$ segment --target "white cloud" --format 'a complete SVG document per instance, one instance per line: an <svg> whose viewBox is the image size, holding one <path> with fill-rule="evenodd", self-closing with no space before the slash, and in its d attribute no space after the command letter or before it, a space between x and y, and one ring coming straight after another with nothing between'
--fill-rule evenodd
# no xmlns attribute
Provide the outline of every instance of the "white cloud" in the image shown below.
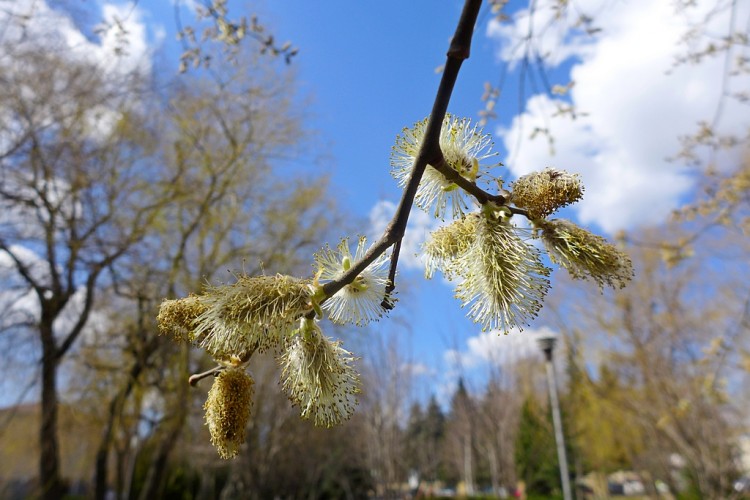
<svg viewBox="0 0 750 500"><path fill-rule="evenodd" d="M119 74L126 74L136 70L145 72L150 71L151 63L147 29L140 9L129 4L102 3L101 8L101 22L97 29L98 41L88 39L76 25L71 17L63 11L51 8L44 0L19 0L0 13L0 20L4 27L1 55L12 49L20 49L36 47L70 57L96 64L108 71Z"/></svg>
<svg viewBox="0 0 750 500"><path fill-rule="evenodd" d="M40 52L51 55L64 63L69 61L83 63L97 69L107 84L102 86L111 92L106 101L91 105L83 119L88 126L85 134L94 139L105 138L112 132L120 117L118 109L123 107L123 98L129 107L136 108L139 104L132 94L123 93L124 80L148 75L152 65L152 52L147 28L140 9L132 4L102 3L99 14L101 21L94 29L95 36L87 37L66 11L52 8L43 0L21 0L0 11L0 25L4 26L0 40L0 63L8 81L26 82L38 76L38 65L29 64L28 53ZM55 109L58 116L76 116L74 100L64 97L69 93L68 82L52 76L51 81L59 98L36 106L33 110L38 121L54 121ZM22 134L22 127L13 127L13 116L0 116L4 129L11 134ZM7 134L0 139L0 148L12 143L16 138ZM152 31L157 42L163 37L158 28ZM36 92L31 85L28 93ZM24 83L10 83L22 87Z"/></svg>
<svg viewBox="0 0 750 500"><path fill-rule="evenodd" d="M6 251L0 251L0 279L6 286L0 292L0 330L14 325L34 323L39 320L40 310L39 298L24 279L19 278L13 258ZM24 265L32 278L38 283L49 286L50 278L48 263L32 250L20 245L11 245L9 249ZM74 293L53 324L54 331L63 334L67 334L78 320L85 305L86 293L85 288L80 287ZM107 317L96 311L91 311L89 322L89 330L95 326L101 329L108 326Z"/></svg>
<svg viewBox="0 0 750 500"><path fill-rule="evenodd" d="M130 5L103 4L102 9L102 20L100 36L100 43L96 48L99 53L97 57L103 60L109 59L108 66L109 70L123 74L129 73L135 70L146 72L150 70L150 49L147 39L146 27L142 19L140 10Z"/></svg>
<svg viewBox="0 0 750 500"><path fill-rule="evenodd" d="M541 356L537 340L544 337L557 336L553 330L544 326L537 329L528 328L521 332L515 329L505 335L497 331L482 332L466 340L466 348L462 350L451 349L444 352L444 359L450 367L458 370L475 368L481 366L499 366L513 364L515 361L533 356Z"/></svg>
<svg viewBox="0 0 750 500"><path fill-rule="evenodd" d="M535 48L539 54L545 54L548 64L557 65L574 56L580 56L588 50L589 41L583 36L573 36L564 28L568 23L555 22L560 14L556 7L560 2L537 1L531 18L529 9L521 9L515 12L512 17L513 21L500 23L493 19L488 25L487 34L490 38L501 40L502 43L497 55L499 60L509 63L513 68L525 55L524 44L530 29L536 41Z"/></svg>
<svg viewBox="0 0 750 500"><path fill-rule="evenodd" d="M577 55L581 60L572 66L570 77L575 83L570 96L578 111L589 113L574 120L549 118L563 102L539 95L528 98L524 114L514 118L509 128L501 131L509 154L508 168L517 176L549 166L553 166L581 174L586 188L585 199L576 206L578 218L585 224L595 223L607 232L661 222L688 192L693 182L688 170L682 164L666 160L680 151L678 136L695 133L698 121L712 119L719 101L723 71L721 58L709 59L698 65L673 66L676 57L686 49L681 39L689 27L687 19L675 15L671 3L636 0L630 2L608 3L608 8L598 11L594 22L603 30L591 43L583 43L574 32L565 39L562 56L552 61L557 63L570 55ZM750 123L746 107L737 104L725 107L721 124L722 131L743 131ZM552 156L542 138L530 143L526 139L536 127L549 128L554 139L556 154ZM504 47L510 43L511 28L490 27L488 34L499 39ZM729 13L721 13L711 21L721 26ZM735 84L750 85L750 77L737 77ZM583 10L594 11L593 2L582 2ZM705 2L692 15L705 14ZM500 57L511 58L504 48Z"/></svg>
<svg viewBox="0 0 750 500"><path fill-rule="evenodd" d="M434 368L430 367L426 364L417 362L418 363L404 363L400 368L400 372L405 376L432 376L436 374Z"/></svg>
<svg viewBox="0 0 750 500"><path fill-rule="evenodd" d="M45 262L44 262L37 253L21 245L11 244L8 248L11 253L22 263L34 280L41 281L50 274ZM14 260L8 252L0 250L0 278L5 282L11 281L11 277L16 276L16 265Z"/></svg>
<svg viewBox="0 0 750 500"><path fill-rule="evenodd" d="M9 253L0 250L0 282L4 283L0 293L0 331L34 322L39 316L39 301L35 293L18 274L15 262ZM48 274L47 268L34 252L20 245L10 245L9 249L18 260L23 264L34 279L41 280Z"/></svg>
<svg viewBox="0 0 750 500"><path fill-rule="evenodd" d="M399 257L399 265L405 268L418 269L423 269L424 265L419 256L421 252L421 246L431 231L432 232L443 223L433 218L418 208L412 208L409 218L405 235L402 244ZM376 203L370 211L369 217L371 229L369 238L373 241L377 240L383 233L396 212L397 204L387 200L381 200Z"/></svg>

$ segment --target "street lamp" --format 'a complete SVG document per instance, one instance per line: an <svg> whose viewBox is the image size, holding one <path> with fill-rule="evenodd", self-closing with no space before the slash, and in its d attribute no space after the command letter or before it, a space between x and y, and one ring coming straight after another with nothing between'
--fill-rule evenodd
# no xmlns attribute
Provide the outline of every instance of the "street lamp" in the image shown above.
<svg viewBox="0 0 750 500"><path fill-rule="evenodd" d="M554 429L564 500L572 500L567 461L559 405L557 384L553 361L553 352L556 341L556 337L545 337L537 340L545 356L545 361L549 394L552 411Z"/></svg>

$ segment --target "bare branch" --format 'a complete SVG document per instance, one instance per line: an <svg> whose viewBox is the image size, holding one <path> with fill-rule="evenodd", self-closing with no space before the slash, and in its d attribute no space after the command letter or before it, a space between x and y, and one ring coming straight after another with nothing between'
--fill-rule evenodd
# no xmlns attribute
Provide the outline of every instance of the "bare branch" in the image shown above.
<svg viewBox="0 0 750 500"><path fill-rule="evenodd" d="M356 263L338 279L323 285L323 290L328 298L350 283L375 260L391 246L401 241L405 233L410 211L420 182L427 165L440 165L445 163L439 142L441 128L458 74L463 61L469 57L472 35L482 0L466 0L459 22L447 54L447 59L432 110L427 125L424 138L414 163L411 174L395 214L382 236L370 249L360 261ZM391 264L392 274L389 286L391 292L395 286L394 280L399 251L394 251L391 256Z"/></svg>
<svg viewBox="0 0 750 500"><path fill-rule="evenodd" d="M201 373L194 374L189 377L189 384L194 387L201 380L208 377L218 375L222 371L226 369L223 365L218 365L211 369Z"/></svg>

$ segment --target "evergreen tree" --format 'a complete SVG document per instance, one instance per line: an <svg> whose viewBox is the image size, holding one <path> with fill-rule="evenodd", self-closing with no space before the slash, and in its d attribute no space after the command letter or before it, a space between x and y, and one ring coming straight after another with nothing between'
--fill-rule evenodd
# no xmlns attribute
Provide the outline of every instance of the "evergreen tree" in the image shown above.
<svg viewBox="0 0 750 500"><path fill-rule="evenodd" d="M527 492L542 495L548 495L560 490L559 470L554 435L550 419L531 396L523 402L515 451L515 460L519 479L525 482Z"/></svg>
<svg viewBox="0 0 750 500"><path fill-rule="evenodd" d="M445 478L444 465L441 459L440 451L445 440L445 431L446 419L434 395L432 395L425 410L423 427L424 439L424 447L423 451L424 459L424 470L426 479L433 481Z"/></svg>
<svg viewBox="0 0 750 500"><path fill-rule="evenodd" d="M416 471L421 479L424 473L423 454L423 449L426 441L425 428L425 418L421 406L418 402L414 402L411 406L409 412L409 417L404 437L405 439L405 449L406 455L404 458L405 465L409 471Z"/></svg>

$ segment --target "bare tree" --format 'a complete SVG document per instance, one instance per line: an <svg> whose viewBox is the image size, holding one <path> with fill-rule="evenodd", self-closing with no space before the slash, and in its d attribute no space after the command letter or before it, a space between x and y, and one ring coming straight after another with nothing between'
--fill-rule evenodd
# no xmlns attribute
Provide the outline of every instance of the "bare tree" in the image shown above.
<svg viewBox="0 0 750 500"><path fill-rule="evenodd" d="M446 427L446 436L444 452L447 460L452 466L464 485L464 495L474 495L477 465L476 451L477 443L477 414L476 407L477 403L469 393L462 377L458 382L457 388L453 395Z"/></svg>
<svg viewBox="0 0 750 500"><path fill-rule="evenodd" d="M478 411L477 448L484 459L489 469L492 488L496 495L501 489L516 484L516 477L514 459L514 449L522 399L515 389L503 379L513 377L497 377L490 380L483 396L478 403Z"/></svg>
<svg viewBox="0 0 750 500"><path fill-rule="evenodd" d="M327 215L331 205L323 199L327 179L318 177L312 182L290 181L279 174L275 162L296 157L306 135L293 105L291 74L281 75L270 70L260 70L260 58L251 54L229 66L214 58L212 79L198 80L182 87L171 100L169 115L173 146L165 156L173 177L176 201L165 214L166 231L153 241L151 251L160 256L160 269L143 271L163 276L161 295L171 296L199 290L206 278L214 278L229 266L243 272L291 272L300 268L299 251L311 249L317 235L324 234L331 216ZM168 455L185 420L175 411L175 419L166 419L161 431L171 427L162 452ZM147 496L155 493L145 488L143 494Z"/></svg>
<svg viewBox="0 0 750 500"><path fill-rule="evenodd" d="M325 200L326 178L304 183L285 180L274 170L279 159L296 157L306 135L292 106L292 77L263 67L265 61L251 54L244 63L244 70L223 66L217 57L213 63L213 78L182 76L166 109L159 136L162 166L170 182L167 188L171 202L159 215L159 229L151 232L139 251L119 267L117 287L112 291L121 297L121 307L136 308L138 318L144 310L153 312L162 296L199 290L206 279L219 279L228 267L254 272L270 271L291 272L300 268L299 251L310 250L315 237L324 234L332 217L328 214L331 202ZM112 381L118 387L109 401L109 416L104 428L97 460L97 497L104 497L107 474L107 460L117 422L133 389L149 381L161 390L168 409L153 438L162 442L149 470L142 496L153 497L162 481L166 461L185 423L191 395L181 390L168 390L166 380L185 380L198 361L157 335L154 320L143 320L134 330L120 329L122 346L116 358L129 360L130 369L117 369L120 381ZM91 350L106 352L113 339L106 335L91 345ZM264 235L263 239L247 238L247 232ZM161 373L156 379L145 371Z"/></svg>
<svg viewBox="0 0 750 500"><path fill-rule="evenodd" d="M330 219L321 197L327 181L322 176L305 183L280 179L272 162L296 157L305 134L292 104L290 75L254 70L252 80L243 69L261 64L257 55L245 60L235 59L230 71L214 61L212 82L197 77L178 85L163 119L157 124L158 113L144 113L163 106L148 93L139 73L108 72L99 64L65 53L51 54L29 44L4 52L0 120L3 216L0 248L14 268L15 297L23 297L29 289L36 299L39 311L13 308L15 320L2 325L22 338L29 327L37 331L42 353L42 415L40 473L50 498L60 495L59 453L55 425L58 399L57 375L61 362L74 348L96 306L96 295L105 287L120 307L129 307L142 322L114 325L130 366L119 366L119 387L111 397L98 460L98 497L104 494L108 451L127 400L160 349L168 349L156 335L153 322L144 319L162 296L189 292L227 266L239 269L246 258L254 270L292 270L297 264L294 254L321 234ZM103 337L90 342L87 362L93 366L113 352ZM247 232L264 235L264 239L247 239ZM93 355L95 345L103 348L98 357ZM187 357L182 372L188 373Z"/></svg>
<svg viewBox="0 0 750 500"><path fill-rule="evenodd" d="M398 487L406 480L405 445L403 434L411 391L411 377L407 366L408 361L395 333L391 332L389 337L379 336L370 342L367 357L363 363L363 378L367 381L368 389L363 395L361 404L364 422L362 437L368 465L371 471L377 494L389 498L398 495Z"/></svg>
<svg viewBox="0 0 750 500"><path fill-rule="evenodd" d="M57 432L58 372L61 363L83 331L93 309L97 289L107 277L107 271L144 237L162 201L153 195L152 186L161 181L147 160L151 147L149 125L142 120L137 108L137 86L129 92L127 80L121 80L116 87L100 69L91 64L66 60L38 51L17 53L14 60L4 59L1 96L3 110L2 131L0 202L5 215L0 240L0 249L12 259L18 277L33 291L38 310L34 326L41 352L41 398L42 406L40 475L45 498L58 498L61 494Z"/></svg>

